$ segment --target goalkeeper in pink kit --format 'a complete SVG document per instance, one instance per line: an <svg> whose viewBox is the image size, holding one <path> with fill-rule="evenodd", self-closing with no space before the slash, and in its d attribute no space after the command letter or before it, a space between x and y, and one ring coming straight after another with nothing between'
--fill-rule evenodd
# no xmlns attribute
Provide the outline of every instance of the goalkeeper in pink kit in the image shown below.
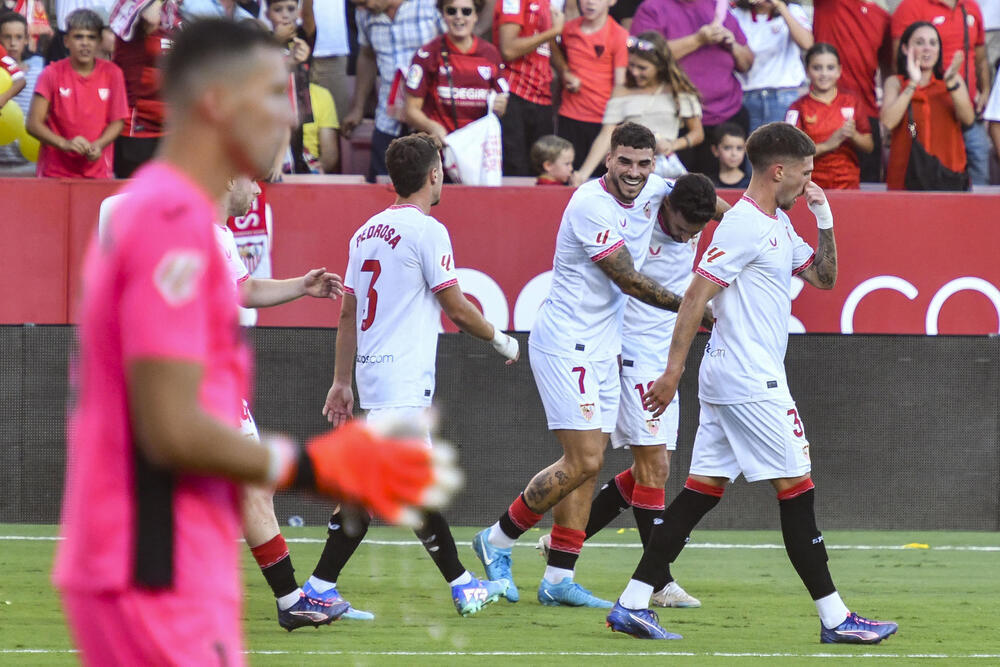
<svg viewBox="0 0 1000 667"><path fill-rule="evenodd" d="M85 664L244 664L240 621L240 484L249 483L313 489L365 507L391 522L403 518L446 478L418 437L384 437L356 422L313 439L301 452L284 436L265 437L260 445L238 432L243 397L249 395L250 355L237 329L237 293L213 234L218 202L233 177L266 173L294 120L287 93L287 70L280 47L256 29L220 19L191 23L179 36L162 70L169 131L156 158L124 190L130 195L115 212L104 239L91 243L85 264L78 353L73 372L76 398L68 426L68 461L60 543L54 573L75 642ZM211 604L206 604L205 581L212 581Z"/></svg>

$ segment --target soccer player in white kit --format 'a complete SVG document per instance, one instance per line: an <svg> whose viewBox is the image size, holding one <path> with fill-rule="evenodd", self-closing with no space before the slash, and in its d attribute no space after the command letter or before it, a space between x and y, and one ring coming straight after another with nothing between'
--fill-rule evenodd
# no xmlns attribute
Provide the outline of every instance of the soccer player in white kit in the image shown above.
<svg viewBox="0 0 1000 667"><path fill-rule="evenodd" d="M633 455L633 464L606 482L593 500L585 533L588 541L626 509L631 507L643 546L647 544L654 522L664 510L664 486L669 476L671 454L676 449L679 421L679 400L676 396L661 416L655 417L643 407L643 395L665 366L676 313L650 306L630 296L624 311L620 378L621 396L618 417L610 442L614 448L628 447ZM730 206L717 197L713 183L701 174L688 174L668 183L669 192L656 216L642 272L676 293L682 294L690 283L700 234L710 219L720 217ZM653 603L665 607L700 607L700 601L687 593L667 570L667 583L653 594ZM551 537L545 534L539 541L540 548L547 557Z"/></svg>
<svg viewBox="0 0 1000 667"><path fill-rule="evenodd" d="M438 148L430 136L422 133L394 139L386 153L386 164L397 195L396 203L363 224L352 237L345 280L345 293L337 336L334 380L322 411L334 425L352 419L354 398L350 380L355 366L360 403L370 422L377 423L391 417L421 420L431 406L435 385L436 352L441 310L462 330L490 343L511 364L519 358L519 342L492 325L464 295L458 283L454 254L447 228L429 214L431 207L439 203L444 176ZM451 589L453 604L462 616L470 614L499 599L510 584L506 581L479 580L461 565L449 526L440 512L425 512L416 533ZM309 597L340 599L336 586L338 573L361 540L367 527L366 514L358 535L345 535L339 509L331 519L329 538L319 566L305 586Z"/></svg>
<svg viewBox="0 0 1000 667"><path fill-rule="evenodd" d="M512 603L520 598L511 576L511 546L552 507L554 521L546 571L538 591L538 600L546 605L610 607L611 603L596 597L574 581L574 566L583 544L596 478L603 462L603 452L618 417L620 389L617 360L621 350L622 315L629 295L661 308L677 311L681 298L635 268L645 258L656 212L669 188L663 179L652 174L655 138L645 126L627 122L615 129L606 163L608 175L579 187L566 208L557 237L551 290L538 315L529 338L531 367L546 413L548 425L562 445L563 457L536 475L495 525L477 534L472 545L491 579L504 578L512 582L505 595Z"/></svg>
<svg viewBox="0 0 1000 667"><path fill-rule="evenodd" d="M814 486L810 476L809 443L786 382L784 363L791 309L790 287L793 274L819 289L833 289L838 271L832 212L822 190L810 181L816 145L796 127L780 122L762 126L749 137L746 150L754 170L750 185L740 201L725 215L700 263L677 317L665 370L644 397L645 406L659 416L674 398L705 304L712 299L716 324L702 360L699 377L700 419L689 476L682 491L664 512L632 578L606 620L612 630L650 639L680 639L660 626L655 613L648 609L651 594L661 586L665 566L675 560L698 521L720 501L727 483L742 474L749 482L768 480L777 491L784 542L789 559L816 604L821 623L821 642L874 644L897 631L896 623L868 620L848 610L832 582L823 539L814 519ZM786 213L803 193L818 222L819 242L815 254L794 230Z"/></svg>
<svg viewBox="0 0 1000 667"><path fill-rule="evenodd" d="M242 512L244 538L275 597L280 625L290 631L299 627L326 624L343 615L365 618L368 613L306 596L296 580L289 550L280 530L273 507L273 489L247 485L243 487ZM255 308L275 306L306 296L336 299L344 293L341 277L328 272L324 268L313 269L302 277L283 280L252 278L242 260L232 232L223 222L229 217L246 215L260 190L256 182L246 177L238 177L230 183L229 190L220 207L220 222L214 229L217 241L225 257L230 276L239 287L241 306ZM244 398L240 429L245 436L259 441L259 434L248 404Z"/></svg>

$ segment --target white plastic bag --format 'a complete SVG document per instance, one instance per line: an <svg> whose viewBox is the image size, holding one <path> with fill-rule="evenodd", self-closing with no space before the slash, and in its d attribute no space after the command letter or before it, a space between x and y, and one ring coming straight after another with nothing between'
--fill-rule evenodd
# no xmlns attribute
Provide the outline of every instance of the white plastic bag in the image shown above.
<svg viewBox="0 0 1000 667"><path fill-rule="evenodd" d="M502 154L501 123L492 108L497 94L491 91L487 98L487 112L485 116L447 135L443 155L444 168L453 182L468 185L500 186L502 179Z"/></svg>

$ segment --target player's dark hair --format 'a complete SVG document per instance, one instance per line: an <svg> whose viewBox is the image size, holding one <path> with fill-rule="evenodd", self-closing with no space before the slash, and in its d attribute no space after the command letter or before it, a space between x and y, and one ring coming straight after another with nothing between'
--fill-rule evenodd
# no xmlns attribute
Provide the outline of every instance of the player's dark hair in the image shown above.
<svg viewBox="0 0 1000 667"><path fill-rule="evenodd" d="M829 54L834 56L839 65L841 62L838 50L831 44L823 42L817 42L806 51L804 58L805 65L808 67L812 59L818 55Z"/></svg>
<svg viewBox="0 0 1000 667"><path fill-rule="evenodd" d="M813 141L803 132L797 128L785 122L780 121L766 124L755 130L748 139L746 146L747 155L755 171L763 171L776 162L785 159L802 159L816 154L816 147Z"/></svg>
<svg viewBox="0 0 1000 667"><path fill-rule="evenodd" d="M537 140L532 146L530 150L530 161L535 174L542 174L544 171L544 163L556 161L564 150L573 150L573 144L564 138L554 135L544 135Z"/></svg>
<svg viewBox="0 0 1000 667"><path fill-rule="evenodd" d="M671 208L679 213L689 222L695 224L705 224L715 215L717 199L715 188L711 180L702 174L690 173L679 177L675 182L673 191L668 195L668 201Z"/></svg>
<svg viewBox="0 0 1000 667"><path fill-rule="evenodd" d="M445 7L451 4L455 0L437 0L436 7L443 16ZM485 5L485 0L473 0L473 5L477 14L482 13L483 8Z"/></svg>
<svg viewBox="0 0 1000 667"><path fill-rule="evenodd" d="M622 146L638 149L653 149L655 152L656 141L653 132L644 126L630 121L626 121L615 128L611 136L610 145L610 152L614 152L617 147Z"/></svg>
<svg viewBox="0 0 1000 667"><path fill-rule="evenodd" d="M101 17L95 12L89 9L82 9L73 10L66 18L66 32L67 34L75 30L91 31L97 33L98 37L104 27L104 23Z"/></svg>
<svg viewBox="0 0 1000 667"><path fill-rule="evenodd" d="M391 142L386 152L386 163L388 172L396 193L401 197L408 197L423 187L432 168L438 165L440 159L439 150L433 138L424 132L396 138Z"/></svg>
<svg viewBox="0 0 1000 667"><path fill-rule="evenodd" d="M178 33L171 49L164 59L162 65L164 98L169 102L176 102L190 96L196 87L192 85L196 78L218 66L231 63L237 65L245 62L250 54L257 49L281 49L270 33L257 26L220 18L199 19L185 25Z"/></svg>
<svg viewBox="0 0 1000 667"><path fill-rule="evenodd" d="M725 122L714 128L712 136L712 145L718 147L726 136L730 136L737 137L745 141L747 137L745 129L737 123Z"/></svg>
<svg viewBox="0 0 1000 667"><path fill-rule="evenodd" d="M920 28L927 27L934 31L938 41L938 57L933 68L933 76L937 79L943 79L944 74L943 61L943 49L940 34L936 26L931 23L924 21L919 21L909 24L900 37L896 55L897 68L896 66L897 73L905 78L908 76L907 67L907 57L903 50L904 46L909 46L909 42L914 33Z"/></svg>

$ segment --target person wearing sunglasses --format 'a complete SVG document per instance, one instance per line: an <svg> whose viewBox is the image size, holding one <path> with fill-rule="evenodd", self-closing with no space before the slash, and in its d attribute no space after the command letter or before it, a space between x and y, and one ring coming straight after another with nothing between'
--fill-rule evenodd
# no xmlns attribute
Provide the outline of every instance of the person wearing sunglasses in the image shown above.
<svg viewBox="0 0 1000 667"><path fill-rule="evenodd" d="M416 51L406 77L406 122L414 129L425 132L444 145L448 134L484 116L487 110L487 96L491 90L499 93L492 108L501 117L506 109L508 88L504 75L504 64L497 48L474 34L474 29L485 0L438 0L438 8L444 18L447 33L436 37Z"/></svg>
<svg viewBox="0 0 1000 667"><path fill-rule="evenodd" d="M628 39L627 44L629 56L625 85L614 90L605 110L602 128L581 167L574 175L574 184L578 185L587 180L604 161L610 147L610 138L615 128L623 122L630 121L644 125L653 131L656 138L656 174L667 177L675 177L683 174L683 168L674 156L677 151L701 144L705 136L701 121L702 111L698 90L673 58L665 40L659 33L651 31ZM686 131L683 137L679 136L682 125Z"/></svg>

